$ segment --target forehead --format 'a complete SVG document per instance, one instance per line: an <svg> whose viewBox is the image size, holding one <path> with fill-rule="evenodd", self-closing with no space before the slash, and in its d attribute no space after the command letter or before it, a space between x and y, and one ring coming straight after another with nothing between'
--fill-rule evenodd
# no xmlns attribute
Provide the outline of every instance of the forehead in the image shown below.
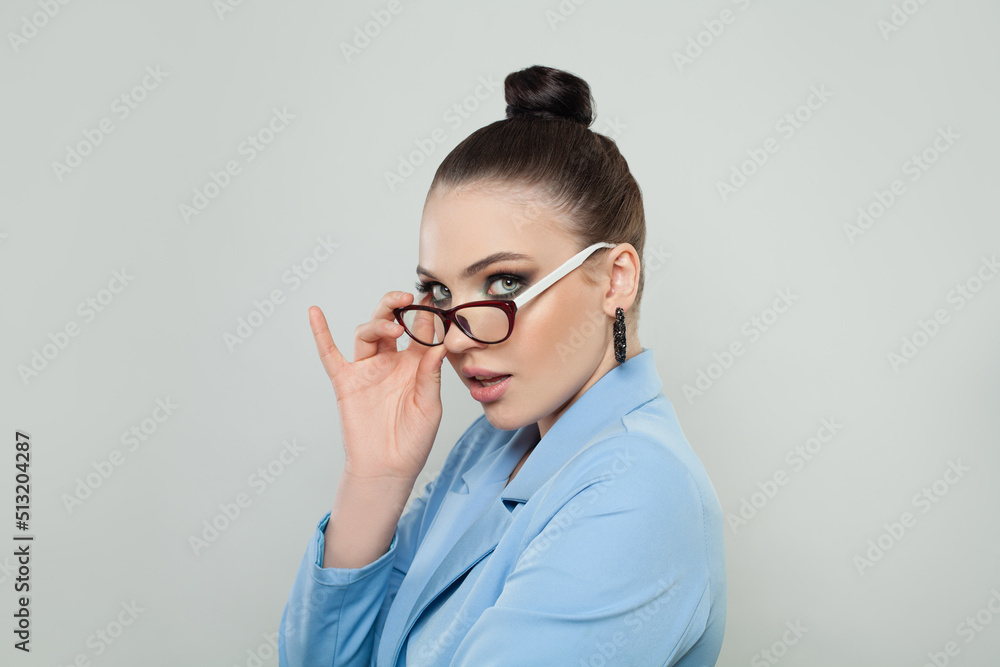
<svg viewBox="0 0 1000 667"><path fill-rule="evenodd" d="M567 232L564 218L530 189L477 185L463 188L437 189L428 196L421 220L419 247L419 265L438 276L456 278L468 265L500 251L519 252L531 256L536 263L542 266L565 260L575 247L574 242Z"/></svg>

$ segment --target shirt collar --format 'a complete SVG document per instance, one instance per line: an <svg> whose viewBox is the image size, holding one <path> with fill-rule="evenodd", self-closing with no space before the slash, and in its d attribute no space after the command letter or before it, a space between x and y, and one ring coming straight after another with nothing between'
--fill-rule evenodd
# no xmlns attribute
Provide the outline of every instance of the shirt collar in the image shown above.
<svg viewBox="0 0 1000 667"><path fill-rule="evenodd" d="M641 352L607 372L570 406L540 440L537 422L516 430L497 451L486 456L461 476L469 488L484 484L498 484L505 481L516 463L533 443L538 443L513 480L502 491L500 496L509 510L518 503L525 503L538 488L603 429L618 422L626 414L660 394L663 386L656 368L653 349L641 348ZM492 439L509 432L498 430L485 420L484 428Z"/></svg>

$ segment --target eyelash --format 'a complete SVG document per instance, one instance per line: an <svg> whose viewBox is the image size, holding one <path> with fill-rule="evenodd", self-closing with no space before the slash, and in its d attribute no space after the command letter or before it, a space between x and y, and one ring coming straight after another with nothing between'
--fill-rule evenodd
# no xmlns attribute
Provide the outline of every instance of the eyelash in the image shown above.
<svg viewBox="0 0 1000 667"><path fill-rule="evenodd" d="M517 281L519 284L518 288L511 292L499 295L492 295L493 298L500 300L506 300L513 299L525 289L525 283L527 279L525 276L513 273L492 274L487 281L487 286L498 280L508 278ZM441 283L434 281L416 281L415 288L419 293L424 294L430 293L434 287L440 285L444 287Z"/></svg>

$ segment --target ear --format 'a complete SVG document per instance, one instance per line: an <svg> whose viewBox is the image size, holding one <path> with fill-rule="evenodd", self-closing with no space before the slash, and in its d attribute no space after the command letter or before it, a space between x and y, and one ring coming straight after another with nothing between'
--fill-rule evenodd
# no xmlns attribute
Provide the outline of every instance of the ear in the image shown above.
<svg viewBox="0 0 1000 667"><path fill-rule="evenodd" d="M608 267L609 288L605 296L604 310L609 316L614 317L616 308L621 307L627 312L636 298L642 267L639 255L630 243L622 243L609 250L610 265Z"/></svg>

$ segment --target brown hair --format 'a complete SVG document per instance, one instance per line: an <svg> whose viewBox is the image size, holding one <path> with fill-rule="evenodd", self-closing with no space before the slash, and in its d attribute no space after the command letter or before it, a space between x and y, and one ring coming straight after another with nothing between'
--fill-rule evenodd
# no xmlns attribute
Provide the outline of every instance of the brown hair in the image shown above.
<svg viewBox="0 0 1000 667"><path fill-rule="evenodd" d="M509 74L505 79L506 118L479 129L456 146L439 166L430 187L428 197L436 188L486 184L530 188L540 193L547 204L570 221L569 231L579 239L579 250L596 242L631 243L640 258L640 273L636 297L628 313L632 325L637 324L639 302L643 291L645 268L642 262L646 232L641 190L613 139L588 129L595 119L594 104L589 85L582 79L568 72L537 65ZM591 257L602 256L600 250Z"/></svg>

